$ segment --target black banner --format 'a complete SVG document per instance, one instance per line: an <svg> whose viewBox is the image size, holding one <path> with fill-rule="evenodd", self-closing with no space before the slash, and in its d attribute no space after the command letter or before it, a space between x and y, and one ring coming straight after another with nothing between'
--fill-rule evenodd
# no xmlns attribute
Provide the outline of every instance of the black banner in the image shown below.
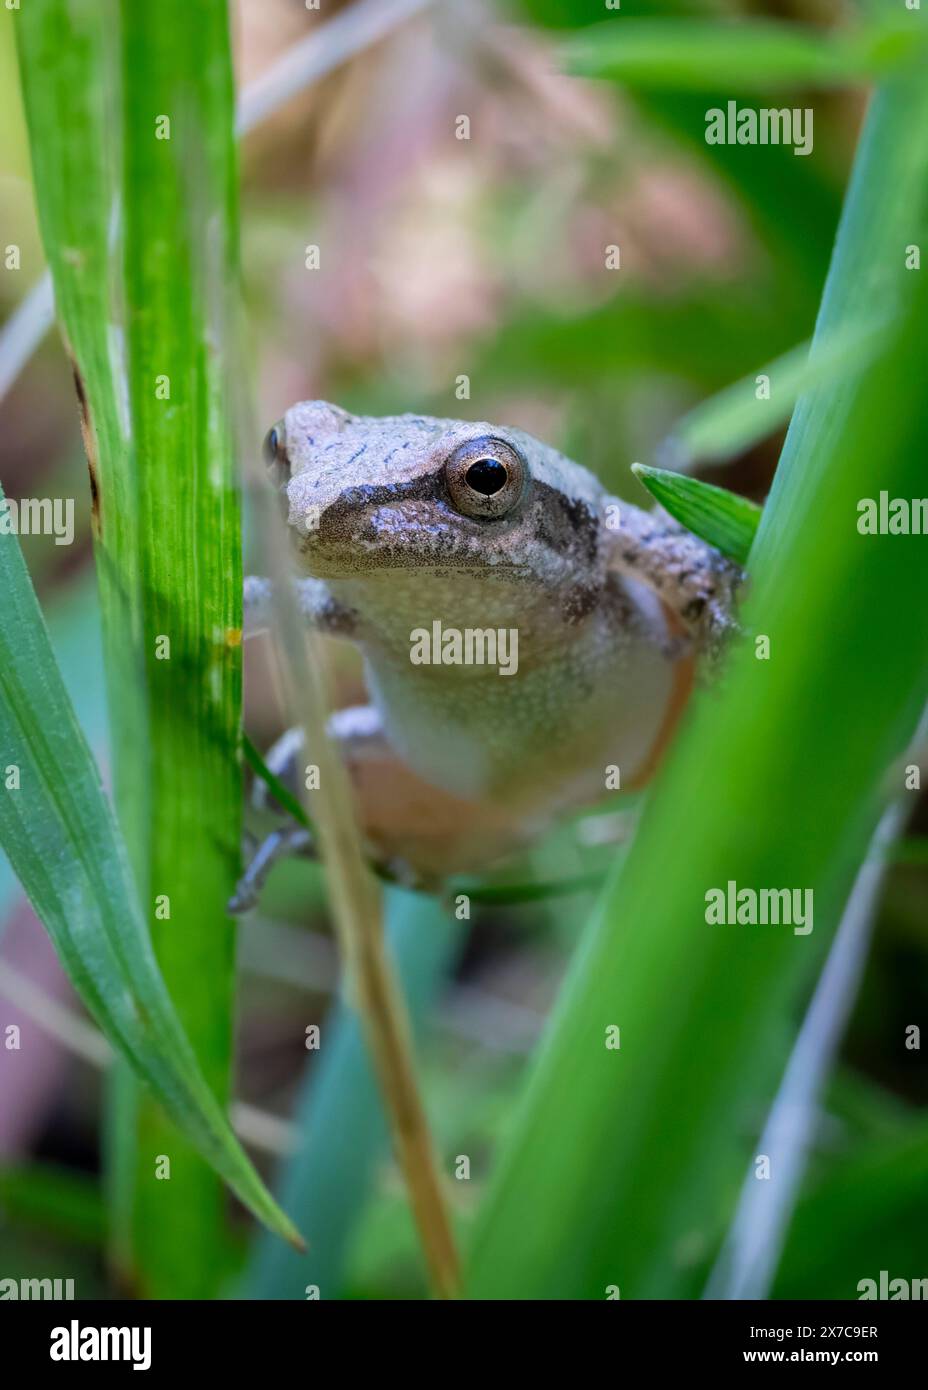
<svg viewBox="0 0 928 1390"><path fill-rule="evenodd" d="M50 1372L64 1381L76 1373L140 1371L149 1377L188 1371L205 1375L297 1372L316 1373L335 1356L354 1380L360 1366L378 1378L398 1372L396 1334L442 1334L442 1358L436 1362L434 1344L426 1340L422 1350L432 1376L449 1364L458 1371L469 1362L477 1373L506 1363L509 1346L522 1374L534 1362L550 1372L552 1352L576 1356L607 1355L613 1364L697 1373L767 1366L872 1367L875 1371L900 1370L923 1355L925 1319L921 1305L907 1302L734 1303L618 1302L600 1304L459 1303L451 1305L394 1303L119 1303L7 1303L0 1307L0 1326L5 1364ZM414 1359L408 1345L401 1364Z"/></svg>

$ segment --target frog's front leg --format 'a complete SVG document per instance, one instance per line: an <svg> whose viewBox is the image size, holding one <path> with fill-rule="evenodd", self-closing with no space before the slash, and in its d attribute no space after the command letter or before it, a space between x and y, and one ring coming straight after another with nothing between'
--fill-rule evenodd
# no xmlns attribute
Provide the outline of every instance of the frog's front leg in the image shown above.
<svg viewBox="0 0 928 1390"><path fill-rule="evenodd" d="M249 911L257 905L261 892L273 866L282 859L298 854L314 860L317 856L315 843L310 832L294 820L290 820L266 836L264 840L254 848L245 870L236 885L235 891L226 908L230 914L237 915Z"/></svg>
<svg viewBox="0 0 928 1390"><path fill-rule="evenodd" d="M228 910L236 915L254 907L273 866L281 859L295 855L312 858L317 857L312 835L295 821L288 818L265 838L249 856L246 868L228 905ZM330 635L350 637L356 634L356 613L335 600L323 581L313 578L293 579L293 594L302 619L309 627ZM247 576L243 588L243 637L250 638L273 627L275 615L274 583L266 577ZM266 759L269 769L296 793L296 757L302 746L301 730L291 730L274 745ZM269 801L263 783L257 783L255 791L255 803L265 808ZM338 729L330 731L338 738Z"/></svg>
<svg viewBox="0 0 928 1390"><path fill-rule="evenodd" d="M348 707L332 712L326 724L328 734L335 744L342 759L349 767L370 759L395 756L386 740L379 714L372 705ZM295 727L282 734L268 752L265 760L268 768L299 801L302 794L303 780L306 774L303 729ZM266 810L271 806L271 794L263 782L256 782L252 800L257 809Z"/></svg>
<svg viewBox="0 0 928 1390"><path fill-rule="evenodd" d="M736 593L745 576L742 570L713 547L682 527L660 507L648 513L623 502L617 502L619 524L613 533L608 559L609 568L647 585L678 618L700 646L714 652L735 625L733 613Z"/></svg>
<svg viewBox="0 0 928 1390"><path fill-rule="evenodd" d="M350 638L357 635L357 613L334 598L324 581L314 578L293 579L293 594L300 614L307 625L322 633ZM243 594L243 635L246 639L271 628L274 622L275 606L273 583L270 579L258 576L249 576L244 579Z"/></svg>
<svg viewBox="0 0 928 1390"><path fill-rule="evenodd" d="M228 910L236 915L256 907L262 889L274 865L283 859L295 856L313 859L319 857L312 834L296 821L287 817L283 823L269 834L254 851L228 905ZM329 718L327 729L349 769L355 771L363 764L395 757L384 735L379 715L373 706L357 706L336 711ZM305 774L304 738L302 728L288 729L268 751L265 759L268 769L299 799ZM252 795L253 805L261 811L279 809L264 782L256 781ZM412 885L418 880L398 861L384 866L394 876Z"/></svg>

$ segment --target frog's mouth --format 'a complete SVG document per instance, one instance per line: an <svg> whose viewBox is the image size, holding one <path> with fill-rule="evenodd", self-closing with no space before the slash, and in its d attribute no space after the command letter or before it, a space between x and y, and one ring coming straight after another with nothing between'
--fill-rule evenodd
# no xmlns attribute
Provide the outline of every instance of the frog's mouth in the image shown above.
<svg viewBox="0 0 928 1390"><path fill-rule="evenodd" d="M463 579L492 583L494 579L510 583L528 579L532 573L529 567L510 561L502 561L494 565L480 564L475 560L455 560L450 558L425 560L410 548L400 546L360 548L350 554L327 552L321 547L300 542L298 546L300 568L309 576L323 580L360 578L366 575L380 575L387 579L391 574L402 575L418 574L424 578L457 575Z"/></svg>

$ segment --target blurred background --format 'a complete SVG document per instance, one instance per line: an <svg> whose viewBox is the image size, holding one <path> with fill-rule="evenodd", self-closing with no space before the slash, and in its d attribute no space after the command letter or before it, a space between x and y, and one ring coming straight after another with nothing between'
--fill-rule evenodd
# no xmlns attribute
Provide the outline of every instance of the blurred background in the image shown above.
<svg viewBox="0 0 928 1390"><path fill-rule="evenodd" d="M595 471L617 493L646 504L629 464L681 462L667 442L686 413L731 383L754 374L810 336L865 101L864 89L791 90L788 104L815 109L815 158L796 158L789 148L767 151L761 174L749 148L706 146L702 115L716 94L573 78L560 73L559 49L571 30L606 16L601 5L549 0L474 3L434 0L263 119L241 142L242 247L248 342L262 430L296 400L320 396L364 414L415 412L494 421L532 431ZM443 1160L470 1155L473 1179L458 1201L465 1225L589 906L616 813L565 826L486 897L422 991L424 1087ZM0 1274L76 1271L83 1296L118 1293L104 1267L100 1136L103 1056L38 925L0 859L0 1038L11 1023L22 1029L22 1052L0 1049ZM928 1011L928 821L923 806L888 872L872 954L816 1138L808 1188L863 1143L901 1135L928 1098L928 1072L920 1052L901 1053L897 1038ZM293 1052L293 1029L328 1018L338 965L318 872L305 863L279 868L258 911L242 923L237 1095L252 1108L242 1122L262 1167L272 1173L296 1142L291 1116L316 1061ZM28 536L22 541L63 669L94 748L105 764L106 727L89 522L90 502L71 374L57 337L49 332L0 403L3 486L8 496L74 496L78 531L71 547ZM344 1295L379 1298L422 1295L425 1285L400 1179L383 1150L336 1262ZM21 247L21 268L0 274L0 306L8 319L43 272L10 25L0 28L0 222L3 244ZM239 0L232 7L238 81L245 89L299 40L348 6L327 0L323 16L296 0ZM842 1296L842 1270L827 1259L827 1232L804 1228L790 1247L776 1292L796 1296ZM784 435L782 425L731 458L700 458L699 474L763 501ZM854 20L847 0L719 0L688 12L789 18L826 31ZM285 727L263 638L246 651L246 728L262 749ZM356 703L362 690L354 652L337 648L338 704ZM258 449L241 461L246 495L264 482ZM575 884L557 895L520 891L539 880ZM242 1219L229 1271L249 1258ZM618 816L620 837L632 828L634 801ZM620 269L606 268L608 246L621 248ZM306 269L307 247L319 246L320 269Z"/></svg>

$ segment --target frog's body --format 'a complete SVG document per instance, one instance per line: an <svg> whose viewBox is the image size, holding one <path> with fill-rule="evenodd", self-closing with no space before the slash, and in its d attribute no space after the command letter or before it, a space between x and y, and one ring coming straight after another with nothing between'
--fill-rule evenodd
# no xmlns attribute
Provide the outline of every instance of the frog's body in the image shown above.
<svg viewBox="0 0 928 1390"><path fill-rule="evenodd" d="M340 712L333 723L357 788L362 823L375 855L430 879L484 864L537 833L560 810L594 801L605 794L607 768L618 768L622 787L639 785L650 773L687 696L696 654L706 634L724 625L735 571L719 554L663 517L614 501L589 472L521 431L426 417L358 418L318 400L295 405L268 438L272 463L305 579L300 584L300 604L313 626L354 641L362 651L372 708ZM440 624L440 633L503 630L517 659L489 664L416 664L411 653ZM270 598L266 580L246 580L246 633L268 621ZM303 760L292 736L278 749L278 766Z"/></svg>

